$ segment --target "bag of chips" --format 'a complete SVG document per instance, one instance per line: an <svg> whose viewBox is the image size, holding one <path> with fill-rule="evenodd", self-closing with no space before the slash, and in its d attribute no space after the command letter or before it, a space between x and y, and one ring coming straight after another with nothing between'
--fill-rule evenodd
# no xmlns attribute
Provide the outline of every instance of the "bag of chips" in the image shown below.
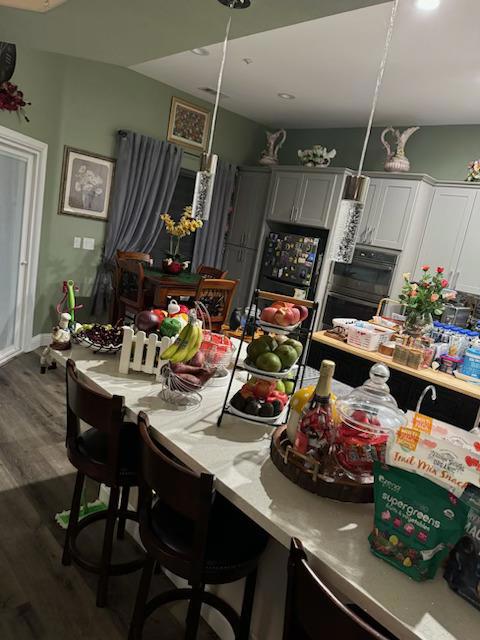
<svg viewBox="0 0 480 640"><path fill-rule="evenodd" d="M374 554L390 563L417 581L426 580L435 576L436 571L463 534L467 520L468 508L466 504L444 488L421 476L376 462L374 466L375 519L373 531L369 537L370 546Z"/></svg>

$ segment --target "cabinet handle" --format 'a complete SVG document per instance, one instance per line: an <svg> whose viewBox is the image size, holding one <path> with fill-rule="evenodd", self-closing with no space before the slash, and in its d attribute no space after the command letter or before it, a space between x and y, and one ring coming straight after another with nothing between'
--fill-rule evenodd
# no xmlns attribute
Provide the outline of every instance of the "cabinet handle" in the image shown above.
<svg viewBox="0 0 480 640"><path fill-rule="evenodd" d="M293 205L292 204L290 216L290 221L294 221L295 217L295 206Z"/></svg>
<svg viewBox="0 0 480 640"><path fill-rule="evenodd" d="M247 235L245 231L242 235L242 240L241 242L242 246L245 246L246 242L246 235Z"/></svg>
<svg viewBox="0 0 480 640"><path fill-rule="evenodd" d="M364 242L364 239L366 232L365 228L360 235L358 242L361 244Z"/></svg>
<svg viewBox="0 0 480 640"><path fill-rule="evenodd" d="M460 273L459 269L458 272L457 270L455 274L454 285L453 285L456 289L458 281L458 280Z"/></svg>
<svg viewBox="0 0 480 640"><path fill-rule="evenodd" d="M372 237L375 229L373 228L375 227L371 227L370 230L368 240L369 244L373 243L372 242Z"/></svg>
<svg viewBox="0 0 480 640"><path fill-rule="evenodd" d="M453 272L452 268L448 273L447 279L449 283L450 284L448 285L453 287L453 283L452 278L454 272Z"/></svg>

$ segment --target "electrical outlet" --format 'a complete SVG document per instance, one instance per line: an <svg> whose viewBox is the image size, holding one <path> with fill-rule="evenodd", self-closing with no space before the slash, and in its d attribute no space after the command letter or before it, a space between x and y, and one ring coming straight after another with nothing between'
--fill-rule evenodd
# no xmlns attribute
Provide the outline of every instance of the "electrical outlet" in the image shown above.
<svg viewBox="0 0 480 640"><path fill-rule="evenodd" d="M74 237L73 246L76 249L81 249L82 239L81 237Z"/></svg>
<svg viewBox="0 0 480 640"><path fill-rule="evenodd" d="M95 246L95 242L94 238L84 237L83 240L83 249L88 250L94 250Z"/></svg>

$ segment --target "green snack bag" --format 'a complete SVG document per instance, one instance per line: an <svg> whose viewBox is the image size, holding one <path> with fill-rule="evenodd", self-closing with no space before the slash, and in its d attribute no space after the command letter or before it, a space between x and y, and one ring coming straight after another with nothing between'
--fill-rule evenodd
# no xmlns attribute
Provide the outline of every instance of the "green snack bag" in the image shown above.
<svg viewBox="0 0 480 640"><path fill-rule="evenodd" d="M374 467L375 518L373 531L369 537L370 546L374 554L390 563L417 581L433 578L440 565L463 534L468 514L468 507L459 499L445 489L418 475L376 462Z"/></svg>

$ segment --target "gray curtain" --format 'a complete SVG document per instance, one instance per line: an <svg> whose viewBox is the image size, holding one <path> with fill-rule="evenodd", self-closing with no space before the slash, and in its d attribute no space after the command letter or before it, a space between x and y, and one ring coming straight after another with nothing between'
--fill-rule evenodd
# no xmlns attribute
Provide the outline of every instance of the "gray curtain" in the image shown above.
<svg viewBox="0 0 480 640"><path fill-rule="evenodd" d="M160 214L168 211L180 171L183 152L180 148L172 144L129 131L118 132L116 174L107 229L103 260L98 270L93 289L93 305L92 312L97 315L107 310L112 292L112 276L116 251L122 250L150 252L153 247L162 228Z"/></svg>
<svg viewBox="0 0 480 640"><path fill-rule="evenodd" d="M201 263L212 267L221 268L222 264L225 236L227 229L228 218L235 182L236 166L219 160L216 173L210 214L202 229L196 232L195 246L192 261L192 271L196 270Z"/></svg>

